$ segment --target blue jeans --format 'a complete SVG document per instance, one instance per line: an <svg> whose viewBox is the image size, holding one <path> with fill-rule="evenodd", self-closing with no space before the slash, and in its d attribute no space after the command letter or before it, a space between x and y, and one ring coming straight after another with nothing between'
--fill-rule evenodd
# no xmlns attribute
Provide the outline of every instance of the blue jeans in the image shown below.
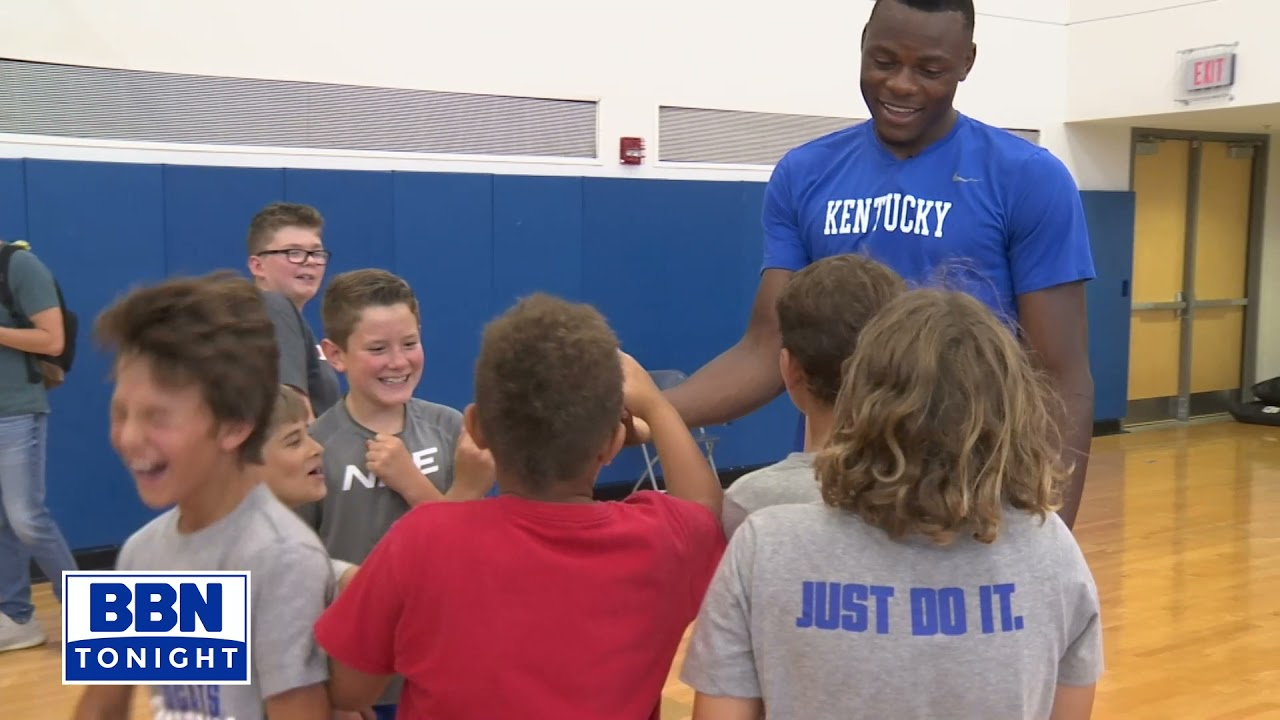
<svg viewBox="0 0 1280 720"><path fill-rule="evenodd" d="M26 623L32 616L30 563L33 558L51 582L55 597L61 602L63 572L76 570L76 563L68 546L45 503L45 473L48 414L30 414L0 418L0 611L19 623Z"/></svg>

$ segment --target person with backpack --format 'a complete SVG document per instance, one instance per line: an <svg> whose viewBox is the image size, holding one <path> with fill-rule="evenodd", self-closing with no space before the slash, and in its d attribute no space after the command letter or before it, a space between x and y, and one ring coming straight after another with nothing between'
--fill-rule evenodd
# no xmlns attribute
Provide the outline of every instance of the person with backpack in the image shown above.
<svg viewBox="0 0 1280 720"><path fill-rule="evenodd" d="M75 559L45 502L45 479L47 424L50 410L47 389L60 384L73 356L75 340L75 315L65 309L60 290L50 271L22 241L0 244L0 652L44 645L47 637L34 615L31 593L30 563L33 558L51 583L54 595L61 603L62 573L77 570Z"/></svg>

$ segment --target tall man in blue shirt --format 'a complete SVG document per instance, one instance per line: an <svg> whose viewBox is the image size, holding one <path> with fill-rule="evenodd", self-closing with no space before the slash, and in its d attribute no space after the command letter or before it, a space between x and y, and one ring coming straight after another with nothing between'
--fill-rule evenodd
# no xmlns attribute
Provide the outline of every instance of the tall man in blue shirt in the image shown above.
<svg viewBox="0 0 1280 720"><path fill-rule="evenodd" d="M1078 188L1064 165L1048 151L955 111L953 102L958 83L967 77L975 61L973 0L877 0L862 35L861 88L872 121L825 136L790 151L775 168L764 199L764 266L745 335L668 395L690 426L719 423L746 415L771 401L783 388L778 363L780 344L774 307L780 290L792 273L823 256L862 251L890 266L913 284L941 284L973 294L1009 323L1045 369L1066 403L1064 456L1076 466L1061 515L1068 526L1073 526L1081 497L1092 433L1093 383L1088 362L1085 283L1095 275Z"/></svg>

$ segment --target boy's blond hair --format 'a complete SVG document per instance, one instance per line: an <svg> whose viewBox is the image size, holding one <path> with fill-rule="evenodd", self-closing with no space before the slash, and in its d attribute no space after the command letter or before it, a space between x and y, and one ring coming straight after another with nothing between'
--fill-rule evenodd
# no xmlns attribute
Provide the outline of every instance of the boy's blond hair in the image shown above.
<svg viewBox="0 0 1280 720"><path fill-rule="evenodd" d="M259 292L250 281L230 272L222 271L195 278L175 278L131 291L102 312L96 320L95 335L100 344L121 354L145 358L158 383L172 387L197 385L216 422L251 422L253 429L238 451L242 462L260 462L275 403L278 384L278 352L274 328Z"/></svg>
<svg viewBox="0 0 1280 720"><path fill-rule="evenodd" d="M406 281L392 273L379 269L361 269L338 274L330 282L323 296L321 314L326 338L341 348L346 349L347 343L367 307L387 307L404 303L411 311L416 319L420 321L418 302L410 286Z"/></svg>
<svg viewBox="0 0 1280 720"><path fill-rule="evenodd" d="M1005 505L1042 517L1058 507L1068 468L1064 467L1058 425L1061 406L1042 373L1037 371L1011 332L981 302L963 293L930 289L910 291L893 300L868 324L847 369L835 410L835 423L828 446L814 461L825 503L850 511L896 538L919 533L944 546L962 531L987 544L996 539Z"/></svg>
<svg viewBox="0 0 1280 720"><path fill-rule="evenodd" d="M906 285L901 277L886 266L864 255L846 254L825 258L809 265L792 276L782 290L776 304L782 345L804 372L809 393L826 406L833 406L841 385L842 368L857 346L860 334L867 323L889 300L905 291Z"/></svg>
<svg viewBox="0 0 1280 720"><path fill-rule="evenodd" d="M623 409L623 379L618 340L600 313L588 305L571 303L542 293L524 298L485 328L475 372L476 416L499 470L509 472L530 488L543 489L558 481L576 480L621 424Z"/></svg>

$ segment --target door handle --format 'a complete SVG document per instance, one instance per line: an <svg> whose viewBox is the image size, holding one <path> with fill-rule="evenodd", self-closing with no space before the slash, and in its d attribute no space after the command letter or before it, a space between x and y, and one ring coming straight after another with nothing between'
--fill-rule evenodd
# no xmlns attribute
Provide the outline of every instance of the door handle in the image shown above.
<svg viewBox="0 0 1280 720"><path fill-rule="evenodd" d="M1129 288L1130 282L1127 278L1121 282L1121 298L1129 298Z"/></svg>

